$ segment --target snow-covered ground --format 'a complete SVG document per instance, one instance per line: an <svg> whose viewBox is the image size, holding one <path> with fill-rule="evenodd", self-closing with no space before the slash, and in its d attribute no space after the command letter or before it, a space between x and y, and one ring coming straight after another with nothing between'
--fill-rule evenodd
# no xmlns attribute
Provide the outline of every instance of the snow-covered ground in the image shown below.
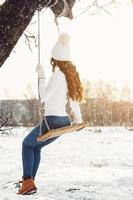
<svg viewBox="0 0 133 200"><path fill-rule="evenodd" d="M23 138L27 135L29 130L24 128L14 129L14 134L11 136L0 136L0 200L32 200L86 200L133 200L133 132L121 127L106 127L101 129L101 133L98 128L85 128L87 129L77 133L72 133L61 136L58 140L47 146L42 151L42 159L36 180L36 184L38 188L38 192L36 194L27 196L16 195L15 182L20 179L22 175L21 156L21 143Z"/></svg>

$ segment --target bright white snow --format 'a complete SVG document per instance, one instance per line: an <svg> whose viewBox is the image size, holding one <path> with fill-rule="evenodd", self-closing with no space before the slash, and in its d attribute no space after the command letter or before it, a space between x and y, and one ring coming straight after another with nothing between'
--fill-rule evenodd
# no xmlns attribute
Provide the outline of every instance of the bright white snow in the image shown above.
<svg viewBox="0 0 133 200"><path fill-rule="evenodd" d="M42 151L42 159L36 180L36 184L38 188L38 192L36 194L27 196L17 196L16 193L15 182L20 179L22 175L21 154L21 144L22 140L28 133L30 129L28 130L24 128L14 129L14 134L11 136L0 136L0 200L38 200L36 199L43 200L133 200L133 132L121 127L106 127L101 129L100 133L98 128L88 128L80 132L67 134L62 136L57 140L48 146L44 147Z"/></svg>

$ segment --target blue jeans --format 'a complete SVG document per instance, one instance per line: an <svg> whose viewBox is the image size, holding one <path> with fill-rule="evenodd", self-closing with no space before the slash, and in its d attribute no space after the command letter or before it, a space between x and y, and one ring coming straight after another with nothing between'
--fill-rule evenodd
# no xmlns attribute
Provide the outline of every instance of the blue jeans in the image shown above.
<svg viewBox="0 0 133 200"><path fill-rule="evenodd" d="M36 175L40 163L41 155L40 157L42 147L43 147L49 144L58 138L59 137L53 137L55 138L48 139L45 141L38 142L37 139L40 133L40 124L39 124L27 135L23 141L22 146L22 156L23 174L23 178L32 178L34 179ZM46 116L46 119L50 129L53 129L62 127L70 125L70 120L68 116ZM43 119L42 125L42 129L41 127L42 133L44 133L48 131L48 130L44 120Z"/></svg>

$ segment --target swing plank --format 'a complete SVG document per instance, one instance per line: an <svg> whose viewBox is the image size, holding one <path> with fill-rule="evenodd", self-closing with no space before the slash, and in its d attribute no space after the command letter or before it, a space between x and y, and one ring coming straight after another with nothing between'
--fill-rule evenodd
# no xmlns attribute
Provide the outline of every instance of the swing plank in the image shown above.
<svg viewBox="0 0 133 200"><path fill-rule="evenodd" d="M43 141L47 139L54 138L52 137L60 136L64 134L72 132L79 131L84 128L89 124L87 123L81 123L79 124L75 124L68 126L63 127L55 129L53 129L44 134L40 135L37 139L37 141Z"/></svg>

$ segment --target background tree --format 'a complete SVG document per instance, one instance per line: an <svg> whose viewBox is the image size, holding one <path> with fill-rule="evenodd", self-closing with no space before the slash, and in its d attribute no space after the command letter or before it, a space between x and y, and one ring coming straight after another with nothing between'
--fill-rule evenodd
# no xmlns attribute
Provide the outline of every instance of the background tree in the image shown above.
<svg viewBox="0 0 133 200"><path fill-rule="evenodd" d="M13 114L13 110L15 105L14 104L14 100L6 100L8 101L1 100L0 103L0 133L3 134L7 134L11 133L12 130L14 126L16 126L17 123L16 122L14 119Z"/></svg>
<svg viewBox="0 0 133 200"><path fill-rule="evenodd" d="M125 83L123 87L122 86L121 96L121 100L122 102L126 102L122 108L121 113L124 117L125 115L125 120L124 118L125 124L126 126L130 126L130 109L131 95L131 90L128 84L129 83Z"/></svg>

